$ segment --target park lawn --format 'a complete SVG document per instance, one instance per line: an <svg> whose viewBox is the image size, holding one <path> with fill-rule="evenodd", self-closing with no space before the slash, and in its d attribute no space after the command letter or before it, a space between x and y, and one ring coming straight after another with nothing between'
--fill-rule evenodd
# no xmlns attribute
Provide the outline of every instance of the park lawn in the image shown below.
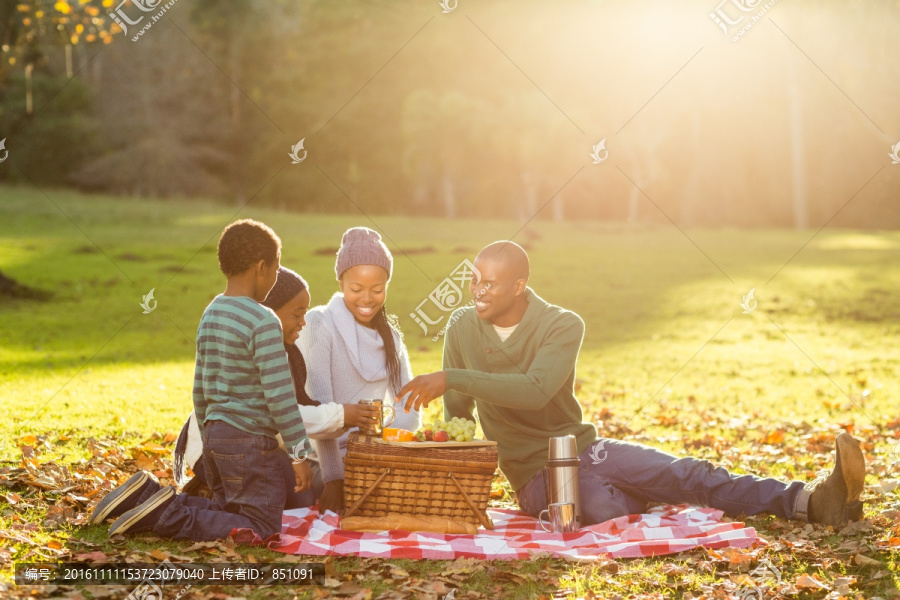
<svg viewBox="0 0 900 600"><path fill-rule="evenodd" d="M346 215L303 215L210 203L87 196L65 191L0 187L0 271L22 283L53 294L48 301L0 298L0 406L7 417L0 424L0 460L5 467L18 466L24 449L42 463L78 464L94 455L97 441L130 452L156 442L166 447L189 413L195 326L204 307L223 287L214 252L220 229L234 218L253 217L271 224L284 241L282 263L300 272L310 283L314 304L324 303L336 289L332 256L346 227L363 224L381 229L396 258L387 307L401 318L415 374L440 368L441 345L422 333L409 315L456 266L491 240L513 237L528 246L532 263L531 286L547 300L578 312L587 326L576 382L586 416L607 436L649 443L672 452L705 457L735 470L804 480L830 465L832 435L845 428L864 440L869 466L866 527L839 536L825 528L805 528L769 517L747 518L771 543L744 565L701 550L671 557L586 566L541 557L521 564L495 562L468 569L462 581L441 573L452 570L446 561L389 561L408 571L409 579L392 580L385 561L335 558L335 577L350 576L377 596L396 588L414 595L417 582L447 581L480 597L531 598L563 588L577 594L676 597L734 590L737 573L766 556L782 569L785 585L809 582L799 577L812 574L835 590L840 576L855 578L852 589L866 597L898 595L897 577L897 497L886 482L898 478L900 431L896 409L900 393L900 307L900 232L681 230L672 226L627 227L593 222L563 223L532 221L523 233L519 222L364 216L348 205ZM181 556L190 544L133 538L119 544L106 540L105 528L44 524L53 493L37 498L33 488L0 487L0 530L25 531L34 544L0 540L1 575L8 581L13 561L34 558L56 544L75 553L91 551L146 553L158 548ZM254 597L314 597L314 591L233 588L227 594ZM268 561L285 558L268 550L239 548L240 553ZM147 315L139 305L152 287L157 307ZM756 309L746 314L738 303L753 288ZM828 591L799 586L806 597L824 597ZM437 403L427 409L426 419L440 413Z"/></svg>

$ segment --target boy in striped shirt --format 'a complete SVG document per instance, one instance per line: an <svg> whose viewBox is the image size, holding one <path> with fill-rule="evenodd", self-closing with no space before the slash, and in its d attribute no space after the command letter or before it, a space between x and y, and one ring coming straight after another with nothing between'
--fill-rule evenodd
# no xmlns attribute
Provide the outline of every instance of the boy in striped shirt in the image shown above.
<svg viewBox="0 0 900 600"><path fill-rule="evenodd" d="M110 517L117 517L108 534L150 531L164 537L201 541L226 538L235 529L252 529L262 540L280 532L286 489L278 458L281 451L275 436L280 433L292 457L297 493L310 487L313 473L305 460L310 446L297 402L279 320L272 310L260 304L273 287L280 264L281 240L267 225L251 220L240 220L225 228L218 244L219 266L228 279L225 292L215 297L202 316L198 330L193 402L203 439L203 459L213 499L176 494L173 487L161 487L149 474L141 471L104 498L94 510L90 523L99 523Z"/></svg>

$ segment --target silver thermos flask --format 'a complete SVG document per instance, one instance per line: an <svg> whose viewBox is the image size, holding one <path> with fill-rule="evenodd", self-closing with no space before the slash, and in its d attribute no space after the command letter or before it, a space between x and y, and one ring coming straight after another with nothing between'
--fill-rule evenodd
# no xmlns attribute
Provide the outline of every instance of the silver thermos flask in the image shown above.
<svg viewBox="0 0 900 600"><path fill-rule="evenodd" d="M580 506L579 483L579 471L580 461L578 457L576 439L574 435L551 437L549 441L548 463L547 463L545 480L547 495L550 503L574 503L575 517L580 528L582 522Z"/></svg>

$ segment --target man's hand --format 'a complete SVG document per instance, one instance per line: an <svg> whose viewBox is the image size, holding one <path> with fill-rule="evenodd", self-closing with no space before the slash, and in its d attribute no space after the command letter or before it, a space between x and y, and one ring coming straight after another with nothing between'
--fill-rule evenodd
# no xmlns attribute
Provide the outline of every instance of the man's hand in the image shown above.
<svg viewBox="0 0 900 600"><path fill-rule="evenodd" d="M439 371L437 372L418 376L409 381L398 393L398 397L401 398L409 391L409 395L404 406L404 411L408 413L412 409L419 411L423 406L427 406L430 401L443 395L446 390L446 371Z"/></svg>
<svg viewBox="0 0 900 600"><path fill-rule="evenodd" d="M313 472L307 460L299 464L292 464L296 483L294 490L296 492L303 492L311 487L313 478Z"/></svg>
<svg viewBox="0 0 900 600"><path fill-rule="evenodd" d="M325 484L323 491L318 503L320 514L327 510L338 513L344 508L344 480L340 479L331 481Z"/></svg>
<svg viewBox="0 0 900 600"><path fill-rule="evenodd" d="M382 417L381 412L375 405L357 404L347 404L342 406L343 410L344 429L348 429L353 427L360 428L367 428L378 422Z"/></svg>

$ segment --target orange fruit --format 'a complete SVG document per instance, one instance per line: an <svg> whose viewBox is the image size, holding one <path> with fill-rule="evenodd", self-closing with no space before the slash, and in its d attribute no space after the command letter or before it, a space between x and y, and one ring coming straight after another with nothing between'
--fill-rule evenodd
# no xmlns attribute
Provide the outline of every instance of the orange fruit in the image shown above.
<svg viewBox="0 0 900 600"><path fill-rule="evenodd" d="M394 428L386 428L383 429L383 440L388 441L411 442L416 440L414 433L404 429Z"/></svg>

